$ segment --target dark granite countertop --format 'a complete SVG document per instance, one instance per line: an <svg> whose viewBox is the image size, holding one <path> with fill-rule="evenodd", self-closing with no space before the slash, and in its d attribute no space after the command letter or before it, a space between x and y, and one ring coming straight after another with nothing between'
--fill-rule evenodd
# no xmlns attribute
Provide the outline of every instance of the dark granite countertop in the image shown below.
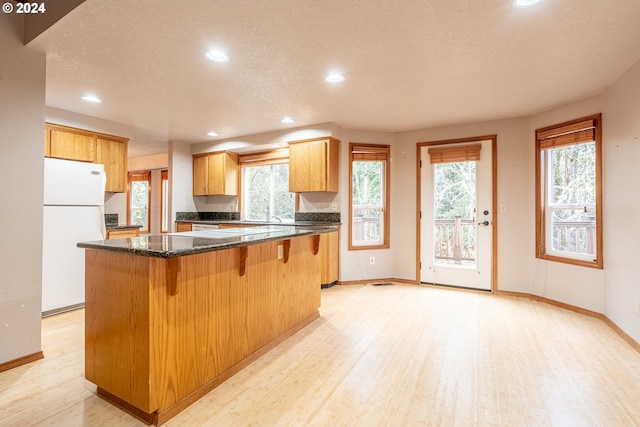
<svg viewBox="0 0 640 427"><path fill-rule="evenodd" d="M109 224L105 224L105 228L108 230L124 229L135 228L140 228L143 226L139 225L129 225Z"/></svg>
<svg viewBox="0 0 640 427"><path fill-rule="evenodd" d="M265 222L255 221L233 220L176 220L177 223L191 223L215 225L224 224L232 225L236 224L262 226L331 226L340 225L340 222L309 221L281 222Z"/></svg>
<svg viewBox="0 0 640 427"><path fill-rule="evenodd" d="M256 244L271 241L332 232L336 232L336 228L326 227L291 227L270 225L247 228L230 228L218 230L208 230L178 233L171 233L164 235L146 235L132 238L85 242L81 242L76 245L81 248L104 250L128 253L140 256L146 256L164 258L171 258Z"/></svg>

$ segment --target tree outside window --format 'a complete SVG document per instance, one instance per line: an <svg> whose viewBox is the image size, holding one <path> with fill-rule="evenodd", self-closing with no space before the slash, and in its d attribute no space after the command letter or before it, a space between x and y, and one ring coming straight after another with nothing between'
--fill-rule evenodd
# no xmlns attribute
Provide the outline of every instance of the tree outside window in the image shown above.
<svg viewBox="0 0 640 427"><path fill-rule="evenodd" d="M149 232L150 228L149 205L150 207L150 187L151 171L139 171L137 172L129 172L128 177L129 184L128 199L128 216L130 225L141 225L140 233Z"/></svg>
<svg viewBox="0 0 640 427"><path fill-rule="evenodd" d="M289 175L288 163L277 163L273 164L263 164L254 166L248 165L243 166L243 181L242 185L243 201L243 215L245 220L254 221L272 221L293 222L295 213L295 194L288 191Z"/></svg>

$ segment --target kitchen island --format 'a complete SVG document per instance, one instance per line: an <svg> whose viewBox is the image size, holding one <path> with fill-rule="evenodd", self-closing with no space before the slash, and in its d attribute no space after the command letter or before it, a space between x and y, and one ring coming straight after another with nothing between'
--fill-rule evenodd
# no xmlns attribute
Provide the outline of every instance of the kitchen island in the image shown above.
<svg viewBox="0 0 640 427"><path fill-rule="evenodd" d="M247 229L243 228L145 236L135 238L79 243L86 251L85 285L86 289L85 318L85 377L96 385L98 395L148 423L162 424L245 366L318 317L321 259L318 253L324 237L337 231L331 228L312 228L266 226Z"/></svg>

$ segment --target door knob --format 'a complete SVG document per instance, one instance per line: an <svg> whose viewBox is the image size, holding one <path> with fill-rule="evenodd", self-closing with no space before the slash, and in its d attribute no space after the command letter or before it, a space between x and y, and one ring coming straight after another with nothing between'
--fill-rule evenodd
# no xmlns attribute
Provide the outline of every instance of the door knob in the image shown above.
<svg viewBox="0 0 640 427"><path fill-rule="evenodd" d="M482 225L487 226L490 224L489 221L485 220L486 221L480 222L479 221L478 225Z"/></svg>

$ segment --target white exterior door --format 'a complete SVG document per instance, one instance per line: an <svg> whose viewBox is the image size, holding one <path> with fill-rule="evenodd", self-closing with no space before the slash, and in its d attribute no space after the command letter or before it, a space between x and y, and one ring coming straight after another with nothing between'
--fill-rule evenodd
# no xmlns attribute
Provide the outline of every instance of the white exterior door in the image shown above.
<svg viewBox="0 0 640 427"><path fill-rule="evenodd" d="M420 282L425 283L486 290L491 290L492 280L492 208L493 204L492 185L492 140L472 141L481 145L479 160L452 161L433 163L429 153L429 149L445 147L451 148L468 146L472 143L449 144L442 146L421 146L421 171L420 175L421 191Z"/></svg>

